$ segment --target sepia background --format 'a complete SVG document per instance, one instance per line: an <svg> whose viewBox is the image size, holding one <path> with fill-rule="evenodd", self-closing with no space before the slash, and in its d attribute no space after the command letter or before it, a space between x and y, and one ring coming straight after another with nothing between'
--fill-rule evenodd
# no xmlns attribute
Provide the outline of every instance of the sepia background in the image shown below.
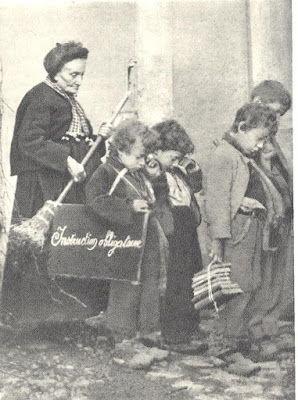
<svg viewBox="0 0 298 400"><path fill-rule="evenodd" d="M204 168L214 139L221 137L231 124L238 108L248 101L251 89L263 79L274 79L280 81L292 93L292 13L290 0L228 0L124 1L72 1L60 2L10 2L0 1L0 52L3 68L2 96L5 101L2 128L2 148L5 170L10 186L11 195L8 206L12 203L15 178L9 178L9 151L16 109L25 93L45 78L46 74L43 65L44 55L59 42L74 40L81 42L90 50L85 78L78 97L96 131L100 123L108 119L113 109L127 89L127 67L131 59L138 62L133 77L134 87L137 91L125 112L136 111L140 119L150 125L163 119L174 117L183 125L194 141L196 148L194 157ZM290 110L282 119L278 140L288 159L292 160L292 115ZM203 253L207 252L203 243Z"/></svg>

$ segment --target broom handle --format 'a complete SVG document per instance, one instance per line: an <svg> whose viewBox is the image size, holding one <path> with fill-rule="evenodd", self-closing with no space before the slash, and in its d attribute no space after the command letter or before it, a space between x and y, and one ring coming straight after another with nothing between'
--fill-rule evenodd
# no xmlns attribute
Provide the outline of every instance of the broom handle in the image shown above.
<svg viewBox="0 0 298 400"><path fill-rule="evenodd" d="M103 137L99 135L98 136L94 143L83 159L81 163L81 165L85 166L96 150L99 144L103 141ZM127 91L125 95L121 101L119 103L116 108L116 109L110 119L107 123L112 125L118 115L128 99L132 92L128 91ZM71 179L66 186L59 196L56 201L56 203L62 203L66 196L69 191L73 185L75 180Z"/></svg>

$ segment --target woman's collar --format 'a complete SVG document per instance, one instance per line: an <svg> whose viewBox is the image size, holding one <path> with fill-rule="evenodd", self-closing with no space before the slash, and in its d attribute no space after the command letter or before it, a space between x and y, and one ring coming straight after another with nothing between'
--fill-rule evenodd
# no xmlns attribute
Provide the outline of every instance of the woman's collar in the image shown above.
<svg viewBox="0 0 298 400"><path fill-rule="evenodd" d="M76 95L70 94L68 93L55 82L51 80L49 76L47 76L44 82L45 83L54 90L63 96L63 97L74 98L76 97Z"/></svg>

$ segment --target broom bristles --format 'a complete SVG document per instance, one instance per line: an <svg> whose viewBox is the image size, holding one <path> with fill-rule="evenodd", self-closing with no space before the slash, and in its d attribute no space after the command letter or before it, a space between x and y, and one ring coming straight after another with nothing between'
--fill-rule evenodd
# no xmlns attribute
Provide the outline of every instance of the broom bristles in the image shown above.
<svg viewBox="0 0 298 400"><path fill-rule="evenodd" d="M37 214L30 219L25 220L18 224L11 225L9 236L6 268L19 268L24 274L24 265L28 263L35 266L36 272L42 280L41 284L47 289L52 301L58 304L63 305L70 302L74 304L75 303L84 309L88 306L75 296L65 291L48 275L40 272L39 267L40 263L43 264L44 260L41 258L44 251L44 244L46 243L52 222L55 214L54 212L57 206L61 205L61 203L51 201L47 201Z"/></svg>
<svg viewBox="0 0 298 400"><path fill-rule="evenodd" d="M37 213L37 214L30 219L24 221L17 225L12 225L10 232L10 239L13 239L15 237L21 238L24 242L28 242L35 246L42 248L45 242L46 236L49 231L52 220L53 222L55 208L61 204L56 202L48 200L44 205Z"/></svg>

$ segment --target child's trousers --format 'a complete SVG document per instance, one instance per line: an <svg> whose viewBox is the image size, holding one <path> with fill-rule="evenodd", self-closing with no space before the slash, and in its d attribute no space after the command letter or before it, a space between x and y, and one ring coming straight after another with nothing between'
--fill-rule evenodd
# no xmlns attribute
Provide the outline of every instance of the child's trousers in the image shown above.
<svg viewBox="0 0 298 400"><path fill-rule="evenodd" d="M259 309L255 307L254 298L257 290L261 283L261 259L263 222L254 217L241 214L237 214L232 223L232 238L225 243L225 249L224 260L231 263L231 281L239 284L244 293L236 296L229 300L222 311L219 314L218 326L220 333L227 337L237 340L248 336L252 339L257 338L257 334L258 327L253 325L253 319L258 320L257 314ZM239 243L235 243L241 236L242 238Z"/></svg>
<svg viewBox="0 0 298 400"><path fill-rule="evenodd" d="M163 301L162 314L162 332L165 340L169 343L186 343L190 341L192 334L196 333L199 321L199 313L194 307L191 301L193 295L193 291L191 286L193 275L202 269L202 262L201 253L198 240L196 226L193 220L193 215L188 207L174 207L172 210L174 222L174 233L168 237L169 243L169 263L167 277L167 287Z"/></svg>
<svg viewBox="0 0 298 400"><path fill-rule="evenodd" d="M133 338L138 331L142 335L148 334L156 331L160 331L160 292L159 288L160 268L160 263L159 240L155 230L149 224L148 229L145 249L143 257L141 276L141 285L137 286L133 285L129 282L111 281L110 292L106 316L106 323L108 328L111 329L118 338Z"/></svg>

